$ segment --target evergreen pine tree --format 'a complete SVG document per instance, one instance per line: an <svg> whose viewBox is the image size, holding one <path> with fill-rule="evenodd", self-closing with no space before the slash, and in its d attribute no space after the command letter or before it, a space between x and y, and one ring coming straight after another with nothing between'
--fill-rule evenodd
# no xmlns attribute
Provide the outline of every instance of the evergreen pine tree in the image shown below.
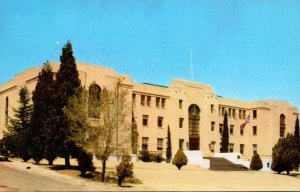
<svg viewBox="0 0 300 192"><path fill-rule="evenodd" d="M90 153L85 152L84 150L80 150L78 153L77 159L79 168L81 173L81 176L85 176L87 171L94 171L95 169L93 165L93 160L92 162L93 157L94 156Z"/></svg>
<svg viewBox="0 0 300 192"><path fill-rule="evenodd" d="M285 138L279 138L279 139L275 145L272 149L272 164L271 169L279 174L283 171L285 170L284 165L285 167L282 154L284 153L283 143L285 142Z"/></svg>
<svg viewBox="0 0 300 192"><path fill-rule="evenodd" d="M10 123L8 127L8 132L4 133L5 137L10 138L10 140L14 142L15 147L17 155L21 158L26 162L27 161L31 158L30 148L31 136L31 132L30 121L32 110L32 106L30 103L29 93L27 88L25 87L21 88L19 92L19 105L18 109L13 109L15 114L13 119L10 119Z"/></svg>
<svg viewBox="0 0 300 192"><path fill-rule="evenodd" d="M171 160L172 156L171 141L171 137L170 128L168 124L167 142L166 155L166 161L168 164Z"/></svg>
<svg viewBox="0 0 300 192"><path fill-rule="evenodd" d="M228 115L226 110L225 112L223 124L223 129L221 139L221 153L226 153L228 152L229 140L228 125Z"/></svg>
<svg viewBox="0 0 300 192"><path fill-rule="evenodd" d="M53 104L54 100L53 96L54 94L54 81L52 69L48 62L43 65L41 72L39 73L37 83L33 95L32 99L33 103L33 111L31 121L33 132L32 138L33 142L31 148L32 146L33 158L37 164L40 160L45 157L48 161L50 166L53 164L53 160L57 157L56 143L55 138L57 137L57 133L53 124L53 118L55 113Z"/></svg>
<svg viewBox="0 0 300 192"><path fill-rule="evenodd" d="M60 153L65 159L65 165L70 167L70 153L75 151L74 143L69 140L70 132L70 126L65 114L64 113L63 109L67 104L69 99L73 96L79 95L81 91L81 84L74 57L71 43L68 41L66 45L62 49L62 54L60 58L61 64L59 69L56 75L55 88L56 95L55 96L55 104L56 118L54 123L58 132L59 138Z"/></svg>
<svg viewBox="0 0 300 192"><path fill-rule="evenodd" d="M250 167L252 170L258 170L262 169L263 166L262 161L258 153L256 152L254 152L254 154L251 160Z"/></svg>
<svg viewBox="0 0 300 192"><path fill-rule="evenodd" d="M300 135L299 130L299 120L298 115L295 122L295 123L294 137L295 137L296 142L299 146L298 148L300 148L300 139L299 137L300 137L299 133Z"/></svg>
<svg viewBox="0 0 300 192"><path fill-rule="evenodd" d="M138 146L138 135L140 134L138 134L136 121L134 117L133 110L132 112L132 133L131 138L132 136L131 140L132 154L137 154Z"/></svg>
<svg viewBox="0 0 300 192"><path fill-rule="evenodd" d="M280 174L283 171L287 171L288 176L290 172L290 171L297 167L298 168L300 155L299 150L297 147L297 144L293 135L289 133L288 133L286 137L284 138L280 138L279 140L273 148L272 151L272 169Z"/></svg>

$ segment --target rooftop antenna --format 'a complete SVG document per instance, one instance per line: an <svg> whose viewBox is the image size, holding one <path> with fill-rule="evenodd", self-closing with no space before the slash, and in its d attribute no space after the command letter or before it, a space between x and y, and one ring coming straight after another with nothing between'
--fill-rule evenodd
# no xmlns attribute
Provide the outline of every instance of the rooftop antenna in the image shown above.
<svg viewBox="0 0 300 192"><path fill-rule="evenodd" d="M192 50L190 50L190 56L191 62L190 60L191 64L190 62L191 66L191 77L192 81L194 81L193 74L193 65L192 54Z"/></svg>

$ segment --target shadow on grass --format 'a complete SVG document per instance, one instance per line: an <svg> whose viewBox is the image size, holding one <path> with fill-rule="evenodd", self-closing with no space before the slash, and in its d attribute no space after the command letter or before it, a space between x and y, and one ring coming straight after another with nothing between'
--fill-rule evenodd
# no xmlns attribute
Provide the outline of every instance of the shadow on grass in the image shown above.
<svg viewBox="0 0 300 192"><path fill-rule="evenodd" d="M285 172L281 172L281 173L274 172L274 174L278 175L282 175L294 177L298 177L300 180L300 173L291 172L290 171L289 176L286 171Z"/></svg>
<svg viewBox="0 0 300 192"><path fill-rule="evenodd" d="M13 162L11 160L7 159L0 159L0 162Z"/></svg>
<svg viewBox="0 0 300 192"><path fill-rule="evenodd" d="M69 165L71 166L59 165L54 165L49 168L52 170L80 170L79 167L80 166Z"/></svg>
<svg viewBox="0 0 300 192"><path fill-rule="evenodd" d="M94 172L88 172L88 173L84 175L80 175L80 177L94 181L99 182L100 182L102 177L101 176L101 172L97 171L92 171ZM104 182L106 183L117 184L118 181L116 171L106 171L105 178ZM129 188L134 187L128 184L141 184L142 182L138 179L134 177L129 177L131 178L126 178L123 182L124 185L120 186L125 188Z"/></svg>
<svg viewBox="0 0 300 192"><path fill-rule="evenodd" d="M79 166L76 166L72 165L68 167L67 167L64 165L54 165L50 167L48 167L52 170L58 171L65 170L74 170L79 171L78 176L79 176L84 179L93 181L100 182L102 177L101 174L101 172L97 171L89 171L85 174L84 175L80 174L80 171ZM104 183L105 182L106 183L117 184L118 180L116 171L110 170L106 170ZM142 184L142 182L138 179L134 177L124 178L123 184L125 184L120 187L129 188L134 187L128 184ZM49 164L44 164L47 165Z"/></svg>

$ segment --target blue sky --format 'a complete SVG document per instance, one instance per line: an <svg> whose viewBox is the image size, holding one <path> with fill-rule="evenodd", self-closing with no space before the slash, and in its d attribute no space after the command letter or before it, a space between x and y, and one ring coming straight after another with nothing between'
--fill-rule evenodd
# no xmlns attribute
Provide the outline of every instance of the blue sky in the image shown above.
<svg viewBox="0 0 300 192"><path fill-rule="evenodd" d="M232 1L226 0L211 1L199 0L164 1L152 0L133 1L122 0L118 1L84 0L0 0L0 84L9 80L16 74L33 66L38 66L48 60L53 61L59 61L61 49L68 39L72 41L75 58L79 61L111 67L117 72L130 75L137 82L148 82L167 86L173 78L179 78L191 80L190 61L190 49L193 53L194 81L211 85L217 94L225 97L248 101L272 99L286 100L300 108L300 1L284 0L280 1L248 0Z"/></svg>

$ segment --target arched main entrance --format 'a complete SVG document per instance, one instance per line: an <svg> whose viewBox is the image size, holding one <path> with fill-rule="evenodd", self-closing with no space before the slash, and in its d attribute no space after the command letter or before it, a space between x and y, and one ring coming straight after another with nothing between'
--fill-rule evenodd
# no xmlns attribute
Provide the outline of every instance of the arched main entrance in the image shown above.
<svg viewBox="0 0 300 192"><path fill-rule="evenodd" d="M199 150L200 148L200 138L199 131L200 113L200 109L196 104L192 104L188 109L189 115L189 150Z"/></svg>

